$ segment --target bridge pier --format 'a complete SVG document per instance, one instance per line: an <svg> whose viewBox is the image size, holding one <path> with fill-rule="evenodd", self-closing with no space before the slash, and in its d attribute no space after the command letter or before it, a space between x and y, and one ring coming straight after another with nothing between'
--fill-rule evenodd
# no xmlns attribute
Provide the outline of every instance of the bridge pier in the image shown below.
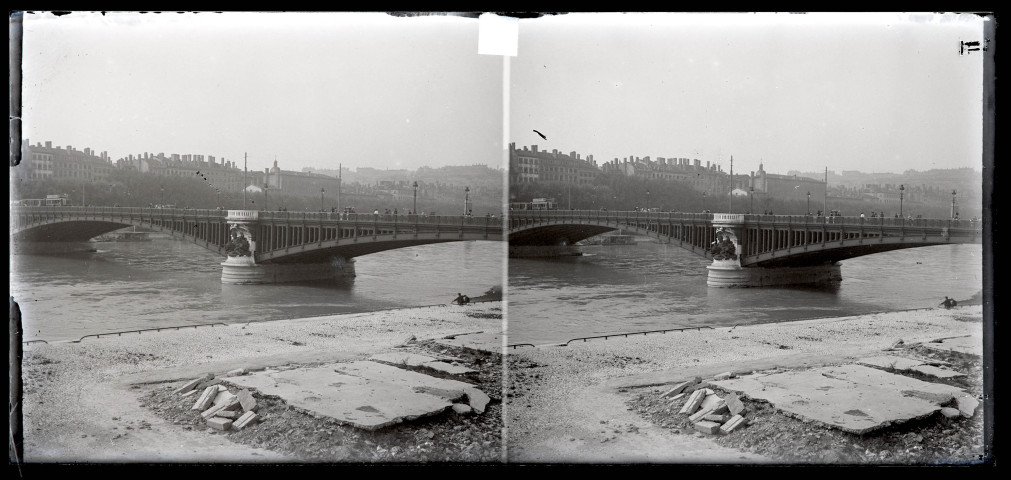
<svg viewBox="0 0 1011 480"><path fill-rule="evenodd" d="M229 257L222 265L222 274L221 279L223 284L267 284L306 281L351 278L356 276L354 259L346 260L340 257L334 257L331 262L321 263L273 264L256 264L252 257L237 257Z"/></svg>
<svg viewBox="0 0 1011 480"><path fill-rule="evenodd" d="M510 245L508 251L509 258L535 258L554 257L581 256L582 253L579 247L575 245L548 245L540 246L534 245L516 246Z"/></svg>
<svg viewBox="0 0 1011 480"><path fill-rule="evenodd" d="M814 285L839 282L842 280L840 267L839 263L813 266L768 268L762 267L744 267L718 264L715 260L713 265L707 266L708 272L707 283L709 287L736 288L780 286L785 285Z"/></svg>

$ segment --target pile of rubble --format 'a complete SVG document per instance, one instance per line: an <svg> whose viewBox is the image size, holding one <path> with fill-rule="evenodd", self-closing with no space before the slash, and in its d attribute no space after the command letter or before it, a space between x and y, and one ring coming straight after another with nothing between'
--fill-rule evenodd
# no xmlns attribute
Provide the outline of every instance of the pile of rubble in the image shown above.
<svg viewBox="0 0 1011 480"><path fill-rule="evenodd" d="M748 420L745 416L748 412L746 407L737 395L731 394L723 398L716 394L700 376L695 379L681 383L661 395L661 398L669 398L672 405L684 399L679 414L686 414L696 430L706 434L728 434L747 425ZM713 380L721 380L733 378L733 374L728 372L716 376Z"/></svg>
<svg viewBox="0 0 1011 480"><path fill-rule="evenodd" d="M256 400L248 390L244 389L234 393L230 392L227 387L221 384L222 378L209 373L203 377L191 380L172 392L185 398L186 397L196 396L196 400L191 409L199 411L201 416L209 427L223 431L232 429L241 430L259 421L259 416L255 413L258 407ZM248 372L244 369L239 369L228 372L225 376L232 376L243 375Z"/></svg>

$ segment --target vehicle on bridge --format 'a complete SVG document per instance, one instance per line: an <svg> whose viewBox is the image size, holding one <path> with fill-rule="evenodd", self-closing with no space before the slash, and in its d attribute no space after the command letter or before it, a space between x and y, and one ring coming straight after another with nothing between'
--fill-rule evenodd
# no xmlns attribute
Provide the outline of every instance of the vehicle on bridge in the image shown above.
<svg viewBox="0 0 1011 480"><path fill-rule="evenodd" d="M535 198L530 202L518 202L510 203L510 210L557 210L557 204L554 198Z"/></svg>
<svg viewBox="0 0 1011 480"><path fill-rule="evenodd" d="M57 194L53 195L47 195L45 199L24 199L12 202L10 206L67 206L71 205L68 196L65 194Z"/></svg>

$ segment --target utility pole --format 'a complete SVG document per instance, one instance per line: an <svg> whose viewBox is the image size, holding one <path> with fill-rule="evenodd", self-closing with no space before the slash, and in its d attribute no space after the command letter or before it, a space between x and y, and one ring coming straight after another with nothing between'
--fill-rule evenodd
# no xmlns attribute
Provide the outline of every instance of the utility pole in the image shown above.
<svg viewBox="0 0 1011 480"><path fill-rule="evenodd" d="M827 216L829 212L828 213L827 204L827 192L828 188L827 175L827 165L825 168L825 190L824 199L823 214Z"/></svg>
<svg viewBox="0 0 1011 480"><path fill-rule="evenodd" d="M730 161L730 187L729 204L728 213L733 213L732 209L733 191L734 188L733 183L733 158L731 154Z"/></svg>

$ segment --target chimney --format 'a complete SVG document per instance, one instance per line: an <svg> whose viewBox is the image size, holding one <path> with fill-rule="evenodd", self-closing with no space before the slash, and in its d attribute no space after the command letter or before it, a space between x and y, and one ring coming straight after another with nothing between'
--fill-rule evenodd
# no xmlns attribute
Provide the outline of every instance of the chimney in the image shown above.
<svg viewBox="0 0 1011 480"><path fill-rule="evenodd" d="M52 142L50 141L46 141L45 143L45 147L51 149L52 147Z"/></svg>
<svg viewBox="0 0 1011 480"><path fill-rule="evenodd" d="M538 151L538 146L536 145L531 145L531 149L533 153L537 153Z"/></svg>

